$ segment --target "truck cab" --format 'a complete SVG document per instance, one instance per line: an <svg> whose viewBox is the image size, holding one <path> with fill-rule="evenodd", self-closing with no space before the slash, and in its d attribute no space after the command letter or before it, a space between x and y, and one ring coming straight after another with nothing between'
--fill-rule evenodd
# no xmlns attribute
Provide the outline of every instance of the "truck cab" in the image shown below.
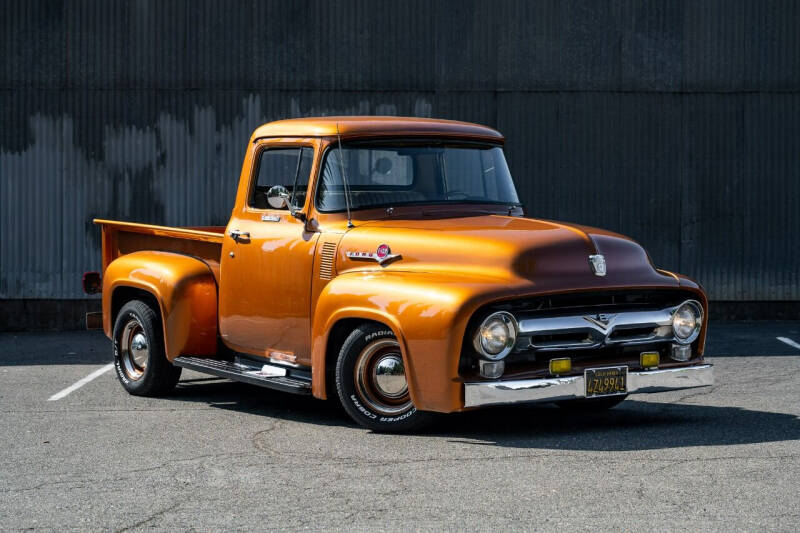
<svg viewBox="0 0 800 533"><path fill-rule="evenodd" d="M687 278L655 268L641 246L624 236L598 229L525 217L504 156L502 135L489 127L455 121L386 117L329 117L276 121L256 129L248 143L231 217L226 227L179 228L98 220L103 229L103 322L106 333L114 342L115 368L123 386L133 394L164 395L178 382L181 367L295 393L337 398L356 422L378 431L405 431L428 423L435 414L506 403L549 401L592 408L613 406L631 393L710 385L712 368L702 359L708 302L700 286Z"/></svg>

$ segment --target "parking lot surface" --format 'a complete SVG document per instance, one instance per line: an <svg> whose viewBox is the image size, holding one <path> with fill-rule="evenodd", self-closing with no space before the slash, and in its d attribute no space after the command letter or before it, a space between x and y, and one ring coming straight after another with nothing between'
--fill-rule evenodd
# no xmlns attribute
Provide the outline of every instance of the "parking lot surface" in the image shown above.
<svg viewBox="0 0 800 533"><path fill-rule="evenodd" d="M354 425L334 403L275 392L185 371L175 394L161 399L131 397L122 390L113 371L102 370L111 362L110 342L99 332L0 334L0 529L132 530L141 529L361 530L568 529L589 530L798 530L800 515L800 322L711 324L708 353L715 366L717 384L710 388L631 397L613 410L597 415L571 415L547 405L496 408L443 417L433 428L416 435L377 435Z"/></svg>

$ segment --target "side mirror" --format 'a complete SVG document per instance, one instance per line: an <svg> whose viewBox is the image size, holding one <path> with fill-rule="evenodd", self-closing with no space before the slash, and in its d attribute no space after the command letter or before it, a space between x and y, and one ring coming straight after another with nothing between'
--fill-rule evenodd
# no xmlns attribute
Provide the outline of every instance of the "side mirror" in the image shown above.
<svg viewBox="0 0 800 533"><path fill-rule="evenodd" d="M277 185L270 188L267 193L267 201L270 207L277 209L283 209L287 207L291 195L285 187L281 185Z"/></svg>

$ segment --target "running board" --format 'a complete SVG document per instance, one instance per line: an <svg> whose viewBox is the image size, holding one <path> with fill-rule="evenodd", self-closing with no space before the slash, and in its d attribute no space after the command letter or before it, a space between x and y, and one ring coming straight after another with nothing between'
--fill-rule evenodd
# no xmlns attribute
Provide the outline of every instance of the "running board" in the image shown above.
<svg viewBox="0 0 800 533"><path fill-rule="evenodd" d="M181 356L172 361L174 365L196 371L254 385L297 394L311 395L311 386L310 373L274 365L260 365L256 362L239 358L234 362L222 360L187 356ZM286 375L277 376L273 375L266 375L272 370L280 372L285 371Z"/></svg>

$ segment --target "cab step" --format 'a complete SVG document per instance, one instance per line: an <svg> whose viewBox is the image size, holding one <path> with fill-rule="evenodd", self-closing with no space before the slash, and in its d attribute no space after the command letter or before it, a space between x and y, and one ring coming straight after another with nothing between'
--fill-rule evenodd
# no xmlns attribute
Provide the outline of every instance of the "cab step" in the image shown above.
<svg viewBox="0 0 800 533"><path fill-rule="evenodd" d="M296 394L311 395L311 379L310 372L298 369L282 367L270 364L264 365L252 360L239 358L232 362L224 360L185 356L181 356L172 361L174 365L199 372L250 384ZM271 375L269 374L285 371L285 375Z"/></svg>

